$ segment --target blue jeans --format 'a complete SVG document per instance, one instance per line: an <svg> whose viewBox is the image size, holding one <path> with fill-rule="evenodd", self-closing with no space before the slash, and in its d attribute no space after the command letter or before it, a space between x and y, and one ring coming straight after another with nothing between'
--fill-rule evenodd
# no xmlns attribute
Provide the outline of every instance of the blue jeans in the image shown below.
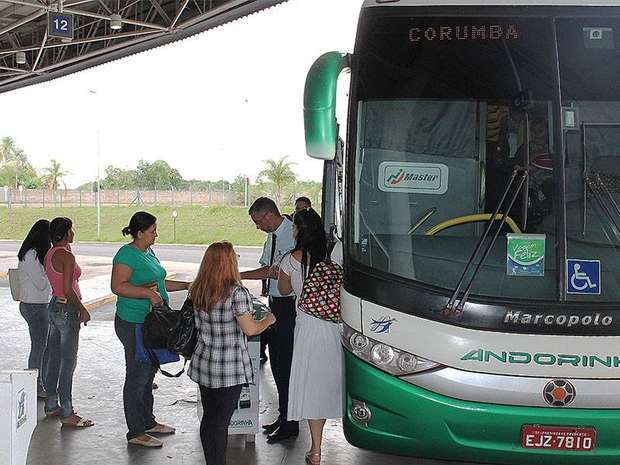
<svg viewBox="0 0 620 465"><path fill-rule="evenodd" d="M77 309L71 303L60 304L54 296L49 305L49 327L48 342L49 360L45 380L45 385L48 396L45 407L46 411L54 410L60 404L62 417L68 417L73 415L72 392L73 375L77 363L80 323Z"/></svg>
<svg viewBox="0 0 620 465"><path fill-rule="evenodd" d="M128 431L126 436L128 440L143 435L145 431L152 428L157 424L153 412L154 399L152 391L153 381L158 368L149 362L140 362L136 360L136 324L121 319L117 316L115 320L115 331L124 348L126 369L123 391L123 398L124 410Z"/></svg>
<svg viewBox="0 0 620 465"><path fill-rule="evenodd" d="M19 306L20 312L28 325L31 345L28 363L28 369L38 369L38 392L44 391L44 383L45 373L49 358L49 352L46 350L47 342L49 321L47 308L49 304L28 303L20 302Z"/></svg>

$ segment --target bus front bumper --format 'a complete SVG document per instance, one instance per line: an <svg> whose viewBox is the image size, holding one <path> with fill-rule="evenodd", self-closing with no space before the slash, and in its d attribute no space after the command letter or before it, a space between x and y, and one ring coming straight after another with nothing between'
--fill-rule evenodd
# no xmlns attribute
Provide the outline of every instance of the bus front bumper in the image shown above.
<svg viewBox="0 0 620 465"><path fill-rule="evenodd" d="M527 464L606 464L620 464L620 410L551 408L510 406L464 401L448 397L417 387L374 368L345 350L346 382L345 402L346 410L343 421L345 436L350 443L361 448L397 454L440 459L494 463ZM521 432L523 425L571 426L592 427L596 428L596 447L588 452L526 449L521 446ZM372 416L366 425L350 416L353 399L365 403Z"/></svg>

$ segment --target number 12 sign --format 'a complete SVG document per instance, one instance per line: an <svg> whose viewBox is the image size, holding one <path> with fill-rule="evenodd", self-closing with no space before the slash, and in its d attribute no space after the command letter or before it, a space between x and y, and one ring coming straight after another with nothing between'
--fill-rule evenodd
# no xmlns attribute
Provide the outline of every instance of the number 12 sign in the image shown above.
<svg viewBox="0 0 620 465"><path fill-rule="evenodd" d="M48 37L55 37L73 39L74 26L73 15L69 14L53 12L49 12L48 17Z"/></svg>

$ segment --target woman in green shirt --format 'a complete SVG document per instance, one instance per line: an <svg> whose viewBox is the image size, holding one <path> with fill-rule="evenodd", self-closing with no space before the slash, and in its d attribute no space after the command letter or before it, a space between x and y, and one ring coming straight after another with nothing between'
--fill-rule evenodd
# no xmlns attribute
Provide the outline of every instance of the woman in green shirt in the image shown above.
<svg viewBox="0 0 620 465"><path fill-rule="evenodd" d="M112 291L118 296L115 323L115 330L125 349L126 372L123 390L124 411L128 428L127 439L129 443L149 447L162 447L162 441L150 434L172 434L176 431L173 427L157 423L153 414L153 402L152 385L157 369L152 363L136 361L136 340L135 333L137 325L143 323L152 306L158 306L168 302L168 291L187 290L190 283L186 282L166 280L166 272L155 255L151 248L157 237L156 217L146 212L136 212L131 218L129 225L122 230L123 235L131 235L134 241L122 246L114 257L111 284Z"/></svg>

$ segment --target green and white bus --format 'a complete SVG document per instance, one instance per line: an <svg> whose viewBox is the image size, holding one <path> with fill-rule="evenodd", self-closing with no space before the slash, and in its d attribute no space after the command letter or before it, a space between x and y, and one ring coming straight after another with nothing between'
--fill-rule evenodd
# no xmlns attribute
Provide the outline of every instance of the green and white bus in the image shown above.
<svg viewBox="0 0 620 465"><path fill-rule="evenodd" d="M338 230L343 242L345 279L342 298L346 374L344 428L348 441L360 447L399 454L446 459L503 463L620 464L620 1L424 0L366 0L362 6L353 54L330 52L317 59L307 77L304 100L307 153L325 162L323 211L331 230ZM338 78L347 68L351 72L345 140L341 142L335 112Z"/></svg>

